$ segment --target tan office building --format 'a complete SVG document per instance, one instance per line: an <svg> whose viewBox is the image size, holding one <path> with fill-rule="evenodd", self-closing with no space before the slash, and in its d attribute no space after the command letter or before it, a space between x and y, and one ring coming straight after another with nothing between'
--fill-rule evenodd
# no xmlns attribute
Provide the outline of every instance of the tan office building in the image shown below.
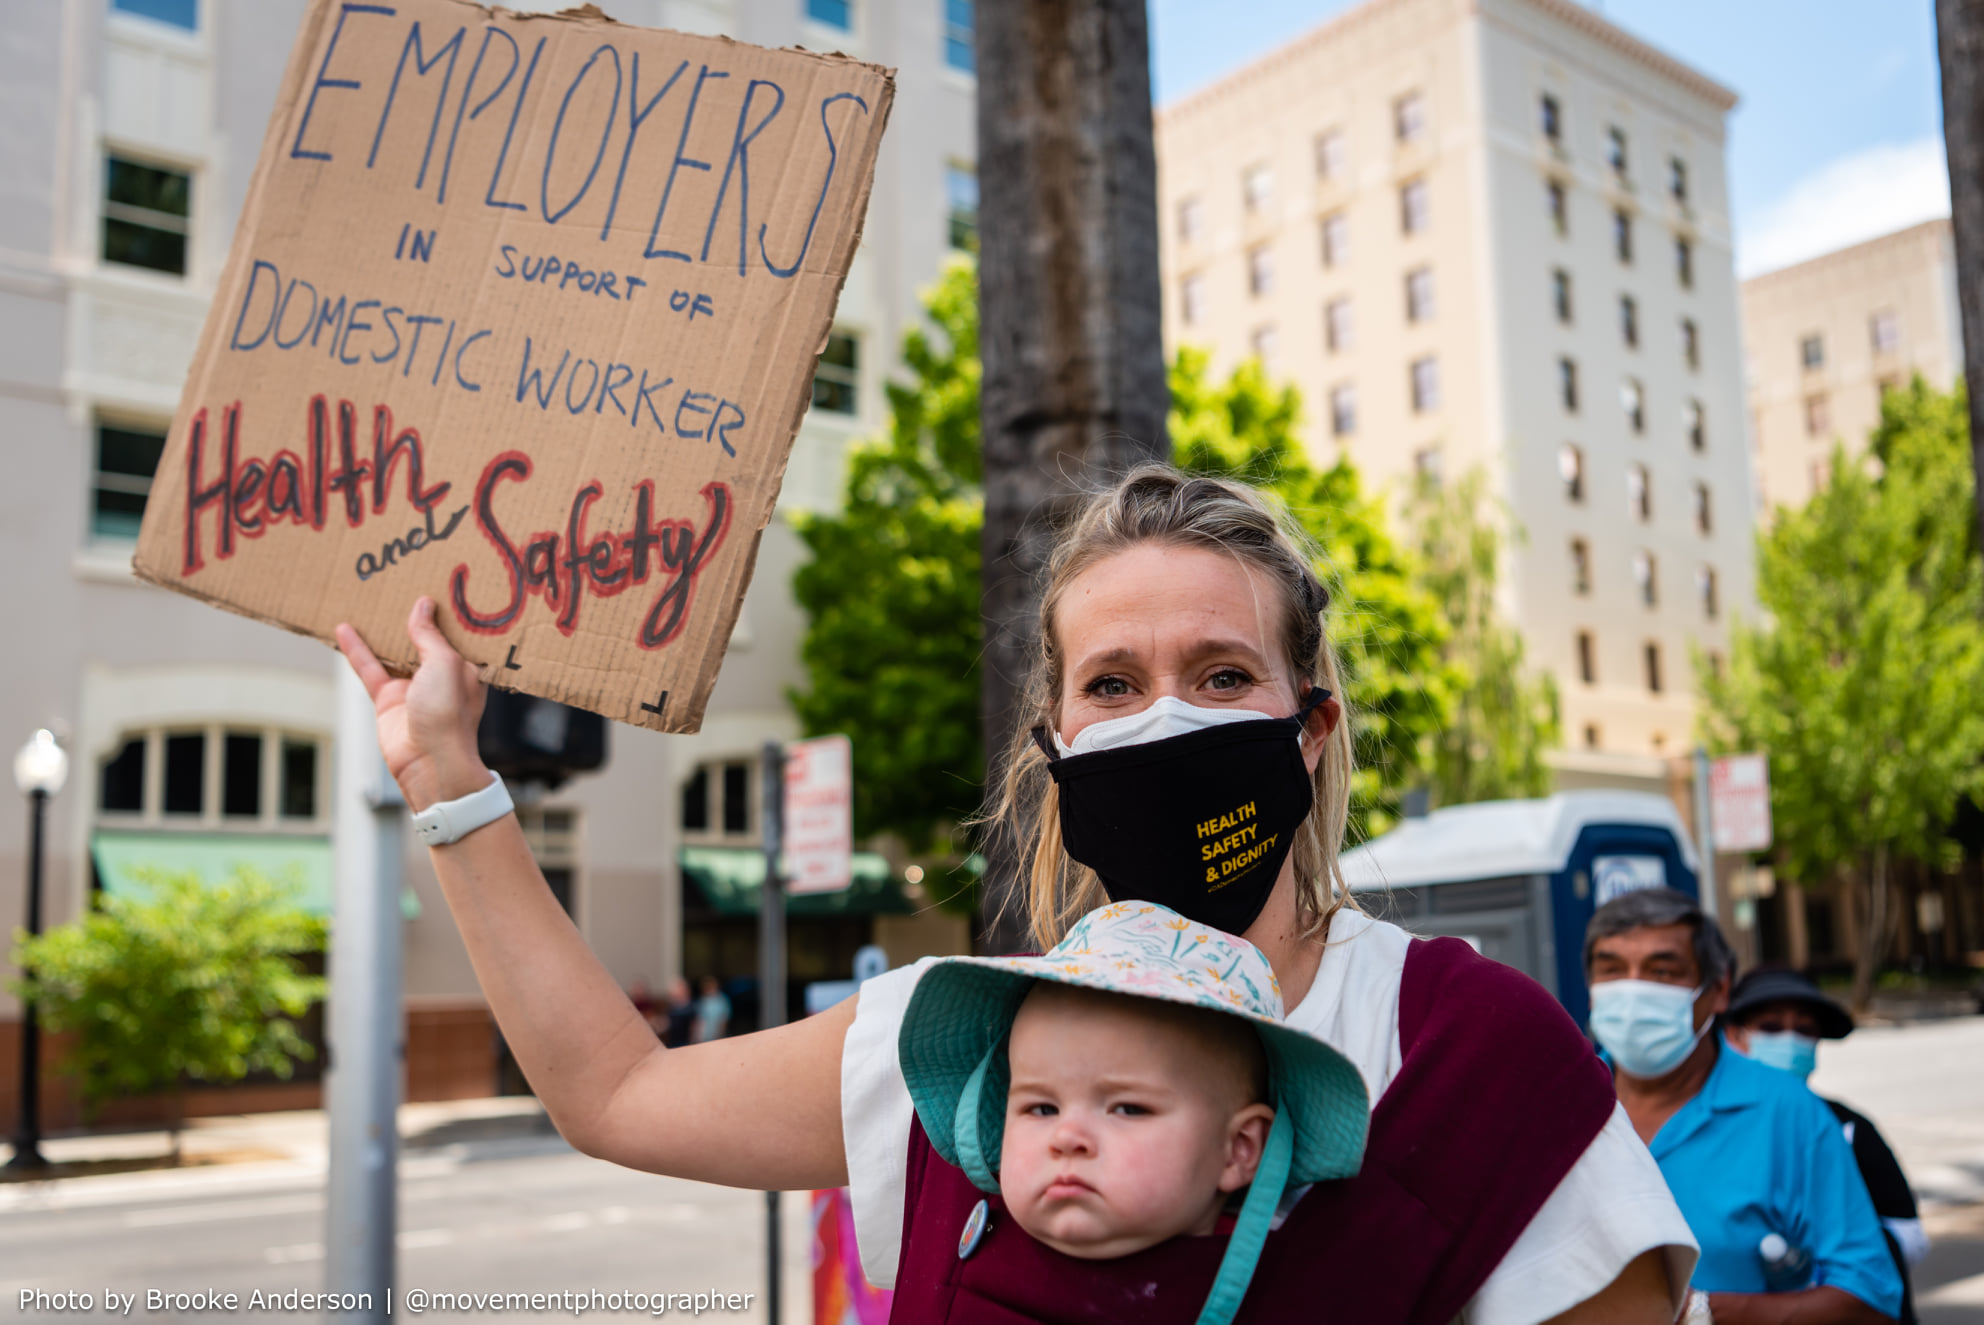
<svg viewBox="0 0 1984 1325"><path fill-rule="evenodd" d="M1951 223L1944 217L1746 280L1741 289L1760 514L1775 506L1801 506L1828 478L1835 440L1857 455L1880 420L1880 393L1919 374L1938 390L1949 390L1964 370Z"/></svg>
<svg viewBox="0 0 1984 1325"><path fill-rule="evenodd" d="M65 923L144 864L215 872L236 861L299 875L320 902L329 889L336 657L322 646L135 582L128 564L154 466L234 228L305 0L69 0L11 7L0 67L11 118L0 148L0 433L15 471L0 502L0 550L20 570L0 591L11 646L0 710L0 755L10 756L40 726L56 730L71 756L69 783L51 803L44 892L47 923ZM625 22L730 35L760 45L839 49L898 69L896 116L883 144L864 233L748 597L700 734L677 737L616 725L607 769L529 798L520 816L553 888L616 980L659 987L675 974L751 977L758 753L765 741L799 734L785 693L805 681L798 650L804 623L789 586L804 551L786 516L837 503L846 447L885 425L884 383L919 295L975 224L973 36L966 11L929 0L620 0L609 7ZM491 1023L424 856L409 838L406 961L408 1096L418 1099L488 1092L497 1077ZM875 938L901 958L963 935L963 923L918 925L894 878L892 914L796 914L793 979L846 978L853 945ZM0 813L0 934L24 916L25 812ZM12 1128L19 1005L0 989L0 1136ZM232 1095L213 1108L309 1103L313 1086ZM48 1077L50 1126L74 1122L68 1084Z"/></svg>
<svg viewBox="0 0 1984 1325"><path fill-rule="evenodd" d="M1561 683L1567 748L1555 758L1561 784L1666 788L1666 760L1691 745L1694 707L1690 646L1723 651L1728 618L1752 601L1751 496L1724 161L1731 92L1568 0L1373 0L1160 113L1157 122L1167 342L1210 346L1218 373L1253 355L1302 391L1310 451L1321 462L1346 453L1371 481L1402 492L1416 469L1452 476L1481 466L1527 536L1510 554L1503 596L1534 660Z"/></svg>

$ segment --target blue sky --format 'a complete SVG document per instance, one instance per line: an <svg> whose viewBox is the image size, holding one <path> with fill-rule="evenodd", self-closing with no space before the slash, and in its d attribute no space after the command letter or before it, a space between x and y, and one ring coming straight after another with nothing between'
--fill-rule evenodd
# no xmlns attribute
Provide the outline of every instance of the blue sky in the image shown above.
<svg viewBox="0 0 1984 1325"><path fill-rule="evenodd" d="M1949 211L1943 155L1932 0L1584 0L1610 20L1732 88L1743 98L1730 120L1729 165L1739 270L1746 275L1788 264ZM1154 96L1160 106L1200 88L1349 8L1349 0L1151 0Z"/></svg>

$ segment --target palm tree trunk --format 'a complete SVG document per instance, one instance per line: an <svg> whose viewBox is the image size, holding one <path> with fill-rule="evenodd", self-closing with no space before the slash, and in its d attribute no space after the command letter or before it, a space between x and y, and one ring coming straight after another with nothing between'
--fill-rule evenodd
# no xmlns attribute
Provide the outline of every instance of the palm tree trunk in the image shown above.
<svg viewBox="0 0 1984 1325"><path fill-rule="evenodd" d="M1168 458L1147 21L1144 0L1003 0L977 7L982 417L985 508L982 540L985 637L981 710L989 786L997 787L1034 644L1041 576L1051 549L1053 524L1081 492L1142 461ZM1015 843L988 842L983 944L992 951L1014 951L1025 944L1024 927L996 923L1018 877Z"/></svg>
<svg viewBox="0 0 1984 1325"><path fill-rule="evenodd" d="M1973 465L1978 478L1975 490L1977 528L1980 544L1984 544L1984 0L1936 0L1936 16L1941 68L1945 142L1949 171L1957 270L1957 286L1967 382L1971 384L1969 403Z"/></svg>

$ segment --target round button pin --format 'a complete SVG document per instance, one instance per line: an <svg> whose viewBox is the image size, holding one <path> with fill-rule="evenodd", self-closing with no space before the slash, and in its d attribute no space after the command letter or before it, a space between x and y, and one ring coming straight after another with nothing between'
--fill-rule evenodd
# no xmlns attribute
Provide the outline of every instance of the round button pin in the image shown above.
<svg viewBox="0 0 1984 1325"><path fill-rule="evenodd" d="M959 1239L958 1254L960 1260L967 1259L978 1249L989 1227L990 1220L989 1203L982 1198L973 1208L965 1223Z"/></svg>

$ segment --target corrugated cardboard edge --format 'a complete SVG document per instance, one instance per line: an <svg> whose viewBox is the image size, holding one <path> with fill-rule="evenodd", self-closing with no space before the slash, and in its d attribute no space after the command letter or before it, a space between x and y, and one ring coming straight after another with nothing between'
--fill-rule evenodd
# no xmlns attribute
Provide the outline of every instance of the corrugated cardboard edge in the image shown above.
<svg viewBox="0 0 1984 1325"><path fill-rule="evenodd" d="M278 167L282 135L274 130L295 110L326 24L334 22L341 0L312 0L299 25L256 160L255 170L236 225L236 237L262 222L268 182ZM858 65L878 75L882 89L874 134L868 137L859 160L859 194L852 200L854 224L845 230L833 256L841 271L830 302L825 305L813 359L824 351L855 252L863 235L881 144L892 112L896 70L838 53L826 54L789 46L782 51L833 65ZM617 720L663 732L692 733L698 730L754 573L763 534L776 512L776 495L752 535L736 592L711 637L719 643L697 673L678 720L665 720L640 708L640 698L630 696L619 712L604 712ZM198 591L172 571L148 563L141 554L148 541L142 532L130 566L136 579L206 604L335 647L333 638ZM211 366L232 292L238 292L252 258L247 247L231 240L228 255L214 288L192 362ZM490 19L498 16L515 21L588 21L627 27L590 4L552 14L523 14L470 0L447 0ZM780 490L810 397L810 377L801 380L789 407L781 460L769 477L773 494ZM418 667L418 655L375 646L374 652L390 674L407 677ZM171 435L183 436L196 392L183 385ZM484 681L496 685L503 669L491 662L479 665ZM744 45L722 34L673 34L723 44ZM164 517L154 505L146 510L146 525ZM571 687L560 687L568 702L578 697Z"/></svg>

